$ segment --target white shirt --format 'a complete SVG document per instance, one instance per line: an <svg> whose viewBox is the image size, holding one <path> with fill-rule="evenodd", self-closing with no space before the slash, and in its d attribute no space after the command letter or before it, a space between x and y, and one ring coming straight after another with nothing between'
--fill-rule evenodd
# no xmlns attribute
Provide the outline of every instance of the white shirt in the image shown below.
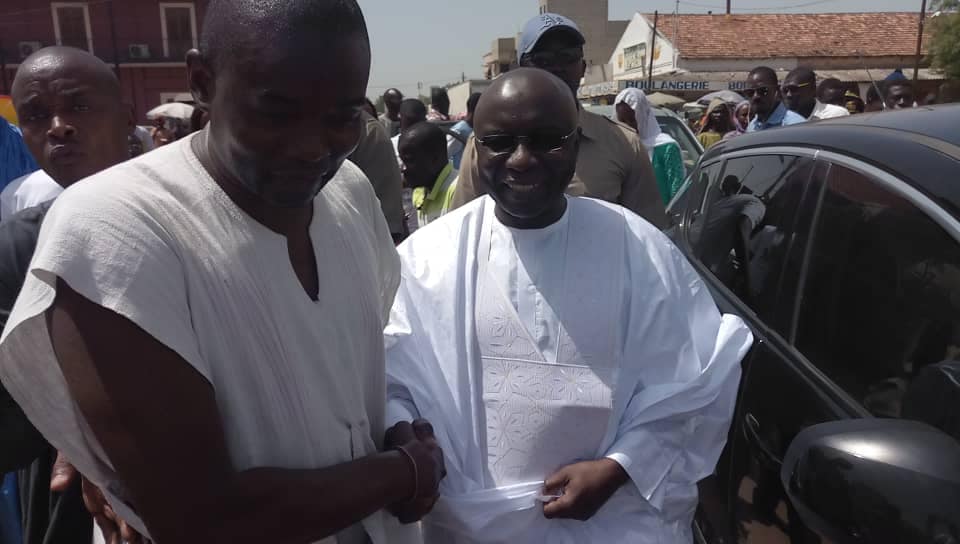
<svg viewBox="0 0 960 544"><path fill-rule="evenodd" d="M850 114L846 108L830 104L823 103L818 100L817 99L815 107L809 119L817 119L819 120L849 116Z"/></svg>
<svg viewBox="0 0 960 544"><path fill-rule="evenodd" d="M430 419L444 453L448 476L441 484L441 499L423 524L427 543L550 542L564 544L621 542L642 543L691 542L691 519L697 503L696 482L712 473L725 442L736 399L741 361L753 339L740 318L720 315L708 290L676 247L656 228L621 207L588 198L568 198L568 210L561 221L538 231L510 230L495 220L489 196L475 200L419 230L400 246L402 281L387 330L388 424L416 416ZM545 520L536 497L543 492L543 481L558 465L608 457L623 465L631 479L589 521Z"/></svg>
<svg viewBox="0 0 960 544"><path fill-rule="evenodd" d="M32 173L16 179L7 185L0 194L0 221L8 219L20 211L43 203L55 198L63 191L63 187L56 182L44 170L38 170Z"/></svg>
<svg viewBox="0 0 960 544"><path fill-rule="evenodd" d="M0 379L39 431L86 476L105 492L119 515L147 537L143 523L116 493L124 488L72 398L52 350L43 313L52 303L58 276L85 297L129 319L179 356L210 382L215 392L233 468L241 471L256 467L321 468L375 453L384 436L384 355L381 335L399 279L398 257L375 194L360 170L348 162L315 199L310 233L317 259L319 288L318 301L309 299L291 266L285 237L266 228L237 207L208 175L190 148L191 136L80 181L61 195L46 217L28 278L13 309L0 344ZM379 511L362 523L373 543L404 542L410 535L391 515Z"/></svg>
<svg viewBox="0 0 960 544"><path fill-rule="evenodd" d="M399 155L399 148L398 150L400 134L397 134L391 138L391 142L393 146L398 163L401 168L403 167L403 163Z"/></svg>

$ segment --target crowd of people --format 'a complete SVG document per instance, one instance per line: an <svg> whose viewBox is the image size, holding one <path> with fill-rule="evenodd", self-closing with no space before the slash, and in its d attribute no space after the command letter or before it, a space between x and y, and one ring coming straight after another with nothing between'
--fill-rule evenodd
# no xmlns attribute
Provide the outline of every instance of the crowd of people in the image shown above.
<svg viewBox="0 0 960 544"><path fill-rule="evenodd" d="M751 332L737 316L721 315L697 273L659 229L666 225L665 206L685 179L679 146L661 131L644 93L632 88L616 98L617 122L584 110L575 97L585 70L583 35L571 19L543 13L523 25L518 46L520 65L468 100L465 116L454 119L445 90L433 90L430 105L388 89L380 116L366 97L371 55L365 18L354 0L211 0L198 48L187 55L187 74L199 117L193 129L149 150L131 144L137 129L114 70L85 50L45 47L20 63L11 92L21 126L0 126L0 326L0 473L6 473L0 511L1 544L157 542L306 543L689 542L698 483L712 473L726 441ZM833 115L853 98L816 83L813 71L795 69L780 86L774 71L760 67L750 74L749 104L712 104L700 138L707 145L747 132ZM911 104L908 83L882 87L889 104Z"/></svg>
<svg viewBox="0 0 960 544"><path fill-rule="evenodd" d="M750 132L870 112L918 107L913 84L897 69L885 79L870 85L866 101L854 90L836 78L828 78L819 82L816 72L806 67L799 67L789 72L781 84L775 70L761 65L748 74L747 86L742 92L745 100L733 104L719 98L711 101L702 119L693 127L702 146L706 149L724 140ZM960 100L960 96L955 96L954 84L948 83L941 86L939 96L929 97L928 102L951 103Z"/></svg>

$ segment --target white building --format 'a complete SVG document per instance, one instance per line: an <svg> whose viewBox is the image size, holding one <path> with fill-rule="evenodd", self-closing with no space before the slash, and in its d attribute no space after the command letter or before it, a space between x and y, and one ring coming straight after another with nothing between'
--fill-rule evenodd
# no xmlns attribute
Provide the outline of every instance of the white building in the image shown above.
<svg viewBox="0 0 960 544"><path fill-rule="evenodd" d="M690 97L722 89L738 90L743 89L748 72L755 67L765 65L777 70L781 77L794 68L804 66L814 69L821 79L832 77L861 86L861 93L872 79L882 79L896 68L902 68L911 77L917 38L917 15L913 13L879 13L807 14L660 15L657 19L657 33L653 34L654 18L652 14L635 14L613 51L609 60L611 78L602 84L584 86L579 96L584 99L610 95L610 91L632 86ZM924 67L920 72L920 80L936 80L941 78Z"/></svg>

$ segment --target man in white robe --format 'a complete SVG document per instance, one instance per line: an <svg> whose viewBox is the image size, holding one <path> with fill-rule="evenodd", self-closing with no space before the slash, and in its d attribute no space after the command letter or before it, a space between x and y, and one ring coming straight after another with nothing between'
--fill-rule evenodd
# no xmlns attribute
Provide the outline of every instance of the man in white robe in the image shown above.
<svg viewBox="0 0 960 544"><path fill-rule="evenodd" d="M345 160L359 140L370 62L369 39L361 10L354 0L211 0L198 49L187 55L188 75L196 102L211 115L205 130L79 181L60 195L45 218L25 282L0 340L0 380L37 430L106 496L112 511L143 536L157 542L386 544L418 542L417 520L432 507L443 472L442 456L425 422L405 422L390 430L390 451L384 451L385 375L382 335L398 281L400 263L373 188L359 169Z"/></svg>
<svg viewBox="0 0 960 544"><path fill-rule="evenodd" d="M401 245L402 281L387 330L388 423L422 417L429 419L444 453L448 476L441 485L441 499L424 523L427 542L486 543L691 542L691 519L697 504L697 482L711 474L722 450L734 408L741 362L753 338L739 317L720 315L707 289L677 248L658 230L625 208L593 199L563 196L575 168L579 139L575 100L561 81L543 70L519 69L499 78L482 97L475 116L478 163L489 194L437 220Z"/></svg>

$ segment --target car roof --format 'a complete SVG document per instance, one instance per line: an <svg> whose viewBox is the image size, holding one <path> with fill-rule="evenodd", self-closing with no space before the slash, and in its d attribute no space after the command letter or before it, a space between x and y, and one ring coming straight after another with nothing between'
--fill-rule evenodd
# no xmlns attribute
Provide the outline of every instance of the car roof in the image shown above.
<svg viewBox="0 0 960 544"><path fill-rule="evenodd" d="M960 105L943 105L888 112L865 114L808 123L743 135L720 143L707 151L701 161L708 162L728 153L746 150L785 146L810 148L830 151L862 160L895 175L944 205L956 217L960 217L960 117Z"/></svg>

